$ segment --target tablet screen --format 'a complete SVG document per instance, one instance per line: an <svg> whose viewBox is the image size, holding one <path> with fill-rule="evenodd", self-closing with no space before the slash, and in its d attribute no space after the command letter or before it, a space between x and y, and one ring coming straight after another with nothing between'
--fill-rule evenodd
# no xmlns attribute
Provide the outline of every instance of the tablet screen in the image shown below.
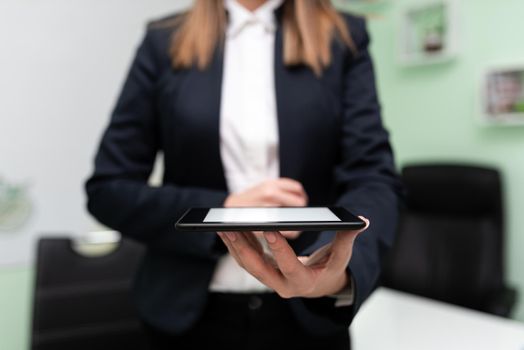
<svg viewBox="0 0 524 350"><path fill-rule="evenodd" d="M327 207L309 208L276 208L272 207L270 208L211 208L208 212L203 221L205 223L243 223L288 222L338 222L342 221Z"/></svg>

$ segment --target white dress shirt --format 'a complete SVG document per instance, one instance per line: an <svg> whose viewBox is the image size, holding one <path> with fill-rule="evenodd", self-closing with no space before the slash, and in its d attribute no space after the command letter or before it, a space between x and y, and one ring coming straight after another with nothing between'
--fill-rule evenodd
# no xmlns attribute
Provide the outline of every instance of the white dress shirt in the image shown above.
<svg viewBox="0 0 524 350"><path fill-rule="evenodd" d="M220 117L220 151L229 193L241 192L265 180L279 178L278 129L274 75L274 52L276 25L275 11L285 0L269 0L253 12L246 9L235 0L225 0L225 5L229 15L225 44ZM251 293L271 292L271 290L238 265L232 256L228 254L219 259L209 290L217 292ZM352 282L347 289L336 296L336 306L345 306L353 303ZM266 253L271 254L264 239L259 239Z"/></svg>
<svg viewBox="0 0 524 350"><path fill-rule="evenodd" d="M274 46L276 26L274 11L282 4L284 0L269 0L252 13L234 0L226 0L225 5L229 15L229 21L226 33L220 117L220 151L229 193L241 192L265 180L279 178L278 131L275 90L274 83ZM228 253L219 261L209 290L227 292L253 292L270 291L267 287L239 266Z"/></svg>

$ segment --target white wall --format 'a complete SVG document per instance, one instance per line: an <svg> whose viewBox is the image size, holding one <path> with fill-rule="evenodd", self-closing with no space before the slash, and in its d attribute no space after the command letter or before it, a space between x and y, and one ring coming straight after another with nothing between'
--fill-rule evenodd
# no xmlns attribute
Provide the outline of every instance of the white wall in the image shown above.
<svg viewBox="0 0 524 350"><path fill-rule="evenodd" d="M191 0L0 0L0 176L12 182L30 184L29 193L35 204L32 219L17 232L0 232L0 265L24 264L31 261L33 243L38 235L45 233L79 234L95 228L97 224L86 214L83 183L92 169L92 158L136 48L144 33L146 22L187 7Z"/></svg>

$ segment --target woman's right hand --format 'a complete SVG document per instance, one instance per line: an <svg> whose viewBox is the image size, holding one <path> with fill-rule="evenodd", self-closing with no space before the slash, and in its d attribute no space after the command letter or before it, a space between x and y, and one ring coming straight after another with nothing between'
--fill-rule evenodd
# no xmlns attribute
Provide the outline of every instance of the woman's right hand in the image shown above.
<svg viewBox="0 0 524 350"><path fill-rule="evenodd" d="M308 204L308 197L301 183L295 180L288 178L279 178L277 179L267 180L242 192L230 194L226 199L224 203L224 207L275 207L292 206L303 207ZM285 231L281 234L288 239L295 239L300 235L301 231ZM254 235L261 236L258 232Z"/></svg>
<svg viewBox="0 0 524 350"><path fill-rule="evenodd" d="M295 180L288 178L278 178L264 181L242 192L234 193L230 194L226 199L224 203L224 207L272 207L293 206L302 207L307 205L308 201L307 195L301 183Z"/></svg>

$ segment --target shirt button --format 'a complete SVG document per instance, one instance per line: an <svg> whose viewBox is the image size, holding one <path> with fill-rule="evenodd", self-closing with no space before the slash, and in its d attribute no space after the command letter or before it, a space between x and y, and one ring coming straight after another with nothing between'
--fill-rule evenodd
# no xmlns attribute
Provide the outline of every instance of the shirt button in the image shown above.
<svg viewBox="0 0 524 350"><path fill-rule="evenodd" d="M248 307L249 309L254 311L260 309L261 305L262 307L263 302L261 298L257 296L251 296L249 299L248 303Z"/></svg>

